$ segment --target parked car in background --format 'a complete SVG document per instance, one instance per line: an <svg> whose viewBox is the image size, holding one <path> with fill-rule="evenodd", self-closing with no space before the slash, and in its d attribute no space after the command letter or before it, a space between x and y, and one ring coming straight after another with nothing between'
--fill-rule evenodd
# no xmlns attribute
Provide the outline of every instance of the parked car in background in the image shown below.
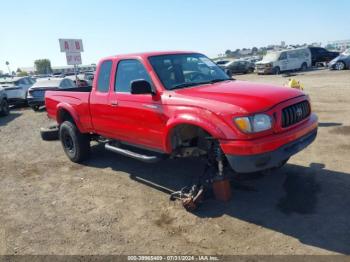
<svg viewBox="0 0 350 262"><path fill-rule="evenodd" d="M330 61L329 65L328 65L330 69L337 70L339 70L350 69L350 49L347 49L347 50L335 58L331 61Z"/></svg>
<svg viewBox="0 0 350 262"><path fill-rule="evenodd" d="M256 72L259 74L278 74L284 71L299 70L303 71L307 69L307 68L311 66L311 54L309 48L300 48L296 49L286 50L274 52L270 52L265 55L262 60L256 63Z"/></svg>
<svg viewBox="0 0 350 262"><path fill-rule="evenodd" d="M68 79L72 80L77 87L86 87L91 86L92 84L91 82L91 85L90 85L88 81L83 79L84 77L84 75L80 74L77 75L78 81L77 83L76 78L76 76L74 75L64 77L66 78L64 79Z"/></svg>
<svg viewBox="0 0 350 262"><path fill-rule="evenodd" d="M64 78L48 78L44 79L40 79L30 88L29 88L27 97L29 106L35 111L38 111L45 103L45 92L49 90L67 89L76 87L75 83L72 80Z"/></svg>
<svg viewBox="0 0 350 262"><path fill-rule="evenodd" d="M80 79L84 80L89 84L87 85L92 86L92 84L94 77L95 73L93 72L85 72L81 74L80 73L81 77Z"/></svg>
<svg viewBox="0 0 350 262"><path fill-rule="evenodd" d="M5 92L4 88L0 87L0 116L4 116L8 115L10 110L9 107L7 96L6 92Z"/></svg>
<svg viewBox="0 0 350 262"><path fill-rule="evenodd" d="M30 77L8 77L6 78L1 78L0 81L0 86L4 88L7 95L8 100L9 104L20 104L27 103L27 93L29 88L34 84L36 80Z"/></svg>
<svg viewBox="0 0 350 262"><path fill-rule="evenodd" d="M231 78L233 74L239 74L239 73L243 74L250 73L254 71L254 63L249 62L251 61L241 60L232 60L234 61L229 61L223 64L219 64L217 63Z"/></svg>
<svg viewBox="0 0 350 262"><path fill-rule="evenodd" d="M230 62L234 61L234 59L227 59L223 60L220 60L215 62L218 66L222 66Z"/></svg>
<svg viewBox="0 0 350 262"><path fill-rule="evenodd" d="M340 53L339 52L335 52L329 51L327 49L319 47L309 47L310 53L311 51L312 66L316 66L318 64L323 63L327 63L329 62L338 56L339 56Z"/></svg>

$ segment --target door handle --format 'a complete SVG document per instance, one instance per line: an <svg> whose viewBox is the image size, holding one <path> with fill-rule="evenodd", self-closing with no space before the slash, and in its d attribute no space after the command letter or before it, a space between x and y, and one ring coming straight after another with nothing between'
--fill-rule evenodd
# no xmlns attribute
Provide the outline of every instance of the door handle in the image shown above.
<svg viewBox="0 0 350 262"><path fill-rule="evenodd" d="M111 104L112 107L114 107L118 106L118 102L116 101L112 101Z"/></svg>

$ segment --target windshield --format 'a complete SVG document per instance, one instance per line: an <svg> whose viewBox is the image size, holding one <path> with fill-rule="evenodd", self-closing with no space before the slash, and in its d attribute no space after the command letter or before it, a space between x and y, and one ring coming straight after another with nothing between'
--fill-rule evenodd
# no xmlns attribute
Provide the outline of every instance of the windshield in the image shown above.
<svg viewBox="0 0 350 262"><path fill-rule="evenodd" d="M199 85L202 84L211 83L228 80L231 80L224 71L208 58L201 54L175 54L173 55L169 55L153 56L149 58L151 64L165 88L169 90Z"/></svg>
<svg viewBox="0 0 350 262"><path fill-rule="evenodd" d="M217 65L223 65L228 63L231 61L224 60L216 62Z"/></svg>
<svg viewBox="0 0 350 262"><path fill-rule="evenodd" d="M280 53L268 53L263 57L263 61L277 61L280 55Z"/></svg>

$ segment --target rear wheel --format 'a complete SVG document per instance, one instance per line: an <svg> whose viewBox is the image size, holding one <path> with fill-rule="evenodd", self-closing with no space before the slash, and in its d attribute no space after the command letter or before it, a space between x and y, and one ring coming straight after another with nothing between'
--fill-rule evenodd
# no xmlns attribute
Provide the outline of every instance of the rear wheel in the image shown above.
<svg viewBox="0 0 350 262"><path fill-rule="evenodd" d="M59 133L59 137L65 152L69 159L73 162L77 163L81 162L85 160L89 157L90 151L90 140L89 136L80 132L76 126L76 125L68 121L64 121L60 126Z"/></svg>
<svg viewBox="0 0 350 262"><path fill-rule="evenodd" d="M39 108L41 108L37 105L30 107L34 110L32 111L39 111Z"/></svg>
<svg viewBox="0 0 350 262"><path fill-rule="evenodd" d="M336 63L334 67L336 70L344 70L345 69L345 65L344 62L340 61Z"/></svg>
<svg viewBox="0 0 350 262"><path fill-rule="evenodd" d="M304 62L301 66L300 70L302 71L306 71L307 69L307 64L305 63Z"/></svg>
<svg viewBox="0 0 350 262"><path fill-rule="evenodd" d="M273 70L275 75L279 75L280 73L280 68L279 67L275 67L274 70Z"/></svg>
<svg viewBox="0 0 350 262"><path fill-rule="evenodd" d="M45 141L49 141L58 140L59 136L59 133L58 126L50 126L52 127L45 128L41 128L40 131L41 138Z"/></svg>
<svg viewBox="0 0 350 262"><path fill-rule="evenodd" d="M9 110L9 105L6 99L3 99L0 104L0 115L5 116L6 116L9 114L10 108Z"/></svg>

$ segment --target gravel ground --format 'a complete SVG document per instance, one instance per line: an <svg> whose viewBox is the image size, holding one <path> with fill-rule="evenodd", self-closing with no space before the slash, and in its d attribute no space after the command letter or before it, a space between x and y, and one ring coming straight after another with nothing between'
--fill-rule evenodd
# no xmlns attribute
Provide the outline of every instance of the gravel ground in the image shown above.
<svg viewBox="0 0 350 262"><path fill-rule="evenodd" d="M280 170L258 177L249 176L234 189L233 198L229 203L219 203L213 200L206 201L195 214L186 212L179 203L169 202L169 195L148 184L144 180L176 190L187 184L194 173L203 172L203 163L192 160L167 160L157 164L146 164L105 151L98 145L94 146L91 160L83 165L71 163L65 155L58 141L45 142L40 139L39 128L50 124L45 112L35 113L28 108L14 109L9 116L0 118L0 211L0 254L166 254L328 254L335 253L350 254L350 92L350 71L332 72L325 70L315 70L294 76L305 85L305 91L312 99L314 111L319 115L320 126L317 140L308 148L291 159L287 165ZM259 76L251 74L237 76L236 79L279 84L284 84L289 79L281 76Z"/></svg>

